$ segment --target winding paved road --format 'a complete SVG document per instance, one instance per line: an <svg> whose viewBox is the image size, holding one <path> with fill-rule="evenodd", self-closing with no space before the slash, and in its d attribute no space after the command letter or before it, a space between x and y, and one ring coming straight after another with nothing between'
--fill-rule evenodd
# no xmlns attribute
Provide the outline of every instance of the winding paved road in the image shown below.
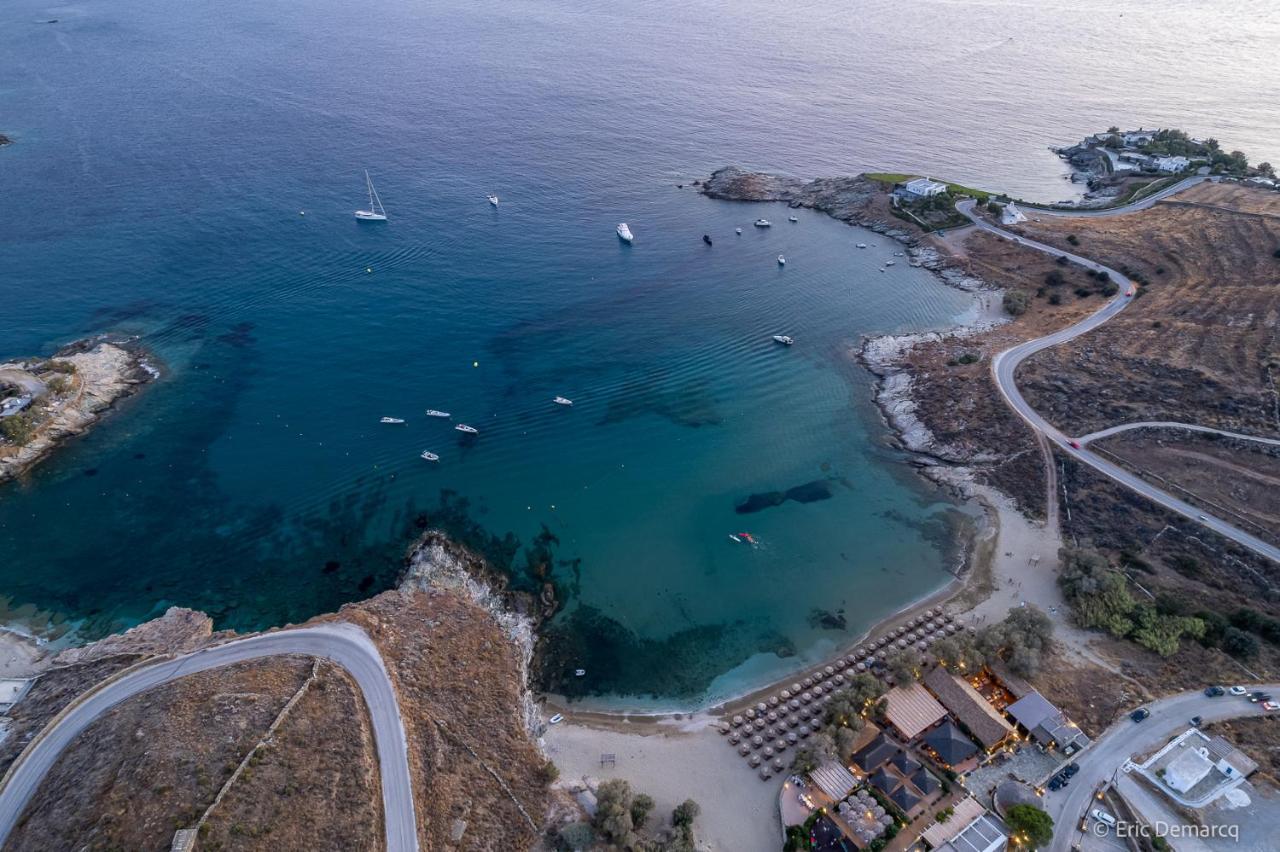
<svg viewBox="0 0 1280 852"><path fill-rule="evenodd" d="M10 769L0 793L0 846L6 839L43 779L70 743L100 716L122 702L152 688L190 674L262 657L297 654L327 659L345 669L358 684L370 713L379 763L387 850L391 852L417 852L418 842L405 732L395 692L379 651L364 631L351 624L333 623L263 634L203 649L177 658L136 669L79 698L77 703L44 729Z"/></svg>
<svg viewBox="0 0 1280 852"><path fill-rule="evenodd" d="M1056 823L1050 852L1066 852L1081 839L1080 821L1094 801L1093 796L1100 784L1111 777L1131 755L1152 751L1189 726L1189 720L1198 714L1206 722L1261 714L1260 707L1241 697L1226 695L1211 699L1199 691L1175 695L1146 705L1151 714L1144 722L1134 723L1126 715L1111 726L1087 749L1075 759L1080 769L1065 790L1047 792L1044 805ZM1253 685L1249 689L1275 693L1280 690L1280 683Z"/></svg>
<svg viewBox="0 0 1280 852"><path fill-rule="evenodd" d="M1085 208L1076 210L1052 209L1028 206L1023 211L1034 211L1037 215L1041 214L1058 217L1078 217L1083 218L1102 217L1144 210L1165 199L1190 187L1213 178L1202 176L1191 176L1149 196L1122 206L1096 209Z"/></svg>
<svg viewBox="0 0 1280 852"><path fill-rule="evenodd" d="M1114 426L1078 437L1077 441L1083 444L1127 431L1139 429L1178 429L1218 435L1239 440L1262 443L1280 447L1280 439L1268 438L1237 433L1199 425L1172 421L1143 421Z"/></svg>
<svg viewBox="0 0 1280 852"><path fill-rule="evenodd" d="M1120 287L1118 294L1099 310L1078 322L1044 337L1030 340L999 353L992 359L992 372L999 390L1010 407L1036 431L1044 435L1063 452L1167 509L1177 513L1267 558L1280 563L1279 548L1157 488L1121 467L1090 451L1051 424L1032 408L1019 391L1014 380L1016 369L1025 359L1039 351L1071 340L1100 326L1126 308L1133 300L1127 294L1134 285L1130 279L1117 271L1089 259L1010 232L991 224L974 212L975 200L957 203L957 209L979 228L1020 244L1056 256L1063 256L1087 269L1107 273ZM1138 209L1149 201L1153 204L1167 195L1158 192L1152 199L1145 199L1133 207L1097 211L1097 215L1116 215ZM1168 194L1191 185L1199 179L1189 179L1167 189Z"/></svg>

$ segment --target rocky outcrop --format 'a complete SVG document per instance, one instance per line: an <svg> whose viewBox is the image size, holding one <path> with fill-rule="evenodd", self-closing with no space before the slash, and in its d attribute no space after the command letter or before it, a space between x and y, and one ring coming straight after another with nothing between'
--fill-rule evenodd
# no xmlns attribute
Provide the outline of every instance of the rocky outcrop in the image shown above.
<svg viewBox="0 0 1280 852"><path fill-rule="evenodd" d="M24 445L0 444L0 481L19 475L40 461L65 440L88 430L111 407L160 375L150 362L147 354L128 341L109 341L100 337L78 341L63 348L47 361L32 359L0 364L0 371L11 377L26 375L38 385L37 395L28 410L36 419L35 434ZM52 383L39 380L33 371L59 364L69 365L74 369L69 373L68 390L56 398L47 392Z"/></svg>
<svg viewBox="0 0 1280 852"><path fill-rule="evenodd" d="M803 207L823 212L841 221L860 226L908 244L914 244L917 240L912 232L886 220L875 204L885 198L884 186L863 176L814 179L807 182L796 178L746 171L733 165L715 171L699 190L709 197L724 200L759 202L783 202L795 207Z"/></svg>
<svg viewBox="0 0 1280 852"><path fill-rule="evenodd" d="M63 650L53 658L54 665L73 665L123 655L159 656L189 652L207 643L213 635L213 621L206 613L179 607L170 607L161 617L141 624L120 634L114 634L84 646Z"/></svg>

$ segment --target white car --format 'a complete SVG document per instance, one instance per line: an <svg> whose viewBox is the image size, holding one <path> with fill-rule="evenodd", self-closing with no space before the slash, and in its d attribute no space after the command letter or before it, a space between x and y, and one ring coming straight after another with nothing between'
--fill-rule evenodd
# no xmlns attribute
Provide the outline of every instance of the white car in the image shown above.
<svg viewBox="0 0 1280 852"><path fill-rule="evenodd" d="M1231 686L1228 690L1229 693L1234 696L1242 696L1246 694L1247 690L1245 687L1237 685L1238 686Z"/></svg>
<svg viewBox="0 0 1280 852"><path fill-rule="evenodd" d="M1093 809L1091 813L1094 819L1100 823L1113 828L1117 825L1117 821L1114 816L1100 809Z"/></svg>

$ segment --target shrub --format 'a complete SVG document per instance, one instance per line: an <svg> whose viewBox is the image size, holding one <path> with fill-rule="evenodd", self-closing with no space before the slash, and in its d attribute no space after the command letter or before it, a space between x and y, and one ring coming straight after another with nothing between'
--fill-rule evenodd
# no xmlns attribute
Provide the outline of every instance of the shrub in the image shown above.
<svg viewBox="0 0 1280 852"><path fill-rule="evenodd" d="M47 384L48 389L55 395L61 395L66 393L70 388L70 384L65 377L59 375L51 379Z"/></svg>
<svg viewBox="0 0 1280 852"><path fill-rule="evenodd" d="M44 362L39 366L38 370L66 374L74 374L76 371L76 365L72 362L64 360L49 360Z"/></svg>
<svg viewBox="0 0 1280 852"><path fill-rule="evenodd" d="M557 766L552 761L547 760L537 769L537 778L545 784L550 784L554 782L559 778L560 772Z"/></svg>
<svg viewBox="0 0 1280 852"><path fill-rule="evenodd" d="M1057 269L1053 269L1048 272L1045 277L1045 282L1047 285L1055 287L1060 286L1065 283L1065 277L1061 271Z"/></svg>
<svg viewBox="0 0 1280 852"><path fill-rule="evenodd" d="M0 435L10 442L19 446L25 446L34 437L37 425L35 416L30 411L25 411L0 420Z"/></svg>
<svg viewBox="0 0 1280 852"><path fill-rule="evenodd" d="M965 352L957 359L959 364L967 365L970 364L975 363L979 360L979 356L975 353Z"/></svg>
<svg viewBox="0 0 1280 852"><path fill-rule="evenodd" d="M1280 247L1277 247L1273 253L1273 257L1280 258Z"/></svg>
<svg viewBox="0 0 1280 852"><path fill-rule="evenodd" d="M1101 294L1106 297L1115 296L1119 289L1118 285L1114 282L1109 280L1100 287Z"/></svg>
<svg viewBox="0 0 1280 852"><path fill-rule="evenodd" d="M646 822L650 813L653 809L655 805L654 800L647 794L642 793L635 796L632 802L630 810L632 821L635 828L642 828Z"/></svg>
<svg viewBox="0 0 1280 852"><path fill-rule="evenodd" d="M1070 262L1067 256L1061 255L1056 259L1056 263L1060 266L1067 266Z"/></svg>
<svg viewBox="0 0 1280 852"><path fill-rule="evenodd" d="M1078 246L1080 242L1078 237L1074 234L1069 234L1066 238L1067 242L1073 246Z"/></svg>
<svg viewBox="0 0 1280 852"><path fill-rule="evenodd" d="M622 779L609 779L598 786L596 795L597 801L597 810L592 822L595 829L608 840L624 845L629 840L634 828L631 815L632 793L628 782Z"/></svg>
<svg viewBox="0 0 1280 852"><path fill-rule="evenodd" d="M1249 633L1229 625L1225 630L1221 645L1222 649L1231 656L1243 659L1251 659L1257 656L1260 650L1260 644L1256 637Z"/></svg>
<svg viewBox="0 0 1280 852"><path fill-rule="evenodd" d="M1048 299L1049 304L1054 305L1060 305L1062 301L1060 294L1056 293L1051 293Z"/></svg>
<svg viewBox="0 0 1280 852"><path fill-rule="evenodd" d="M1013 316L1018 316L1026 312L1029 302L1029 298L1025 292L1016 290L1010 290L1005 292L1003 299L1003 306L1006 312Z"/></svg>
<svg viewBox="0 0 1280 852"><path fill-rule="evenodd" d="M673 825L678 827L691 826L694 822L700 813L700 807L693 799L687 799L673 810L671 820Z"/></svg>

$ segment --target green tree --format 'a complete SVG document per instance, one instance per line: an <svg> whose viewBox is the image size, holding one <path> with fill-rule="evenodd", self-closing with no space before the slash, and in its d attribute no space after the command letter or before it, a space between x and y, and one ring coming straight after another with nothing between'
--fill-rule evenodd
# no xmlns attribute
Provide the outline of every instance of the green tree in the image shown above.
<svg viewBox="0 0 1280 852"><path fill-rule="evenodd" d="M914 649L909 647L895 652L886 659L886 667L897 685L904 685L918 678L922 665L921 657Z"/></svg>
<svg viewBox="0 0 1280 852"><path fill-rule="evenodd" d="M633 798L630 809L631 818L634 828L638 829L643 827L655 805L654 801L648 794L640 793Z"/></svg>
<svg viewBox="0 0 1280 852"><path fill-rule="evenodd" d="M673 810L671 820L673 825L678 827L685 826L692 826L694 822L701 812L700 806L692 799L687 799Z"/></svg>
<svg viewBox="0 0 1280 852"><path fill-rule="evenodd" d="M597 808L592 823L595 829L607 840L621 846L631 842L634 826L631 813L632 803L632 792L629 783L622 779L609 779L598 786L596 794Z"/></svg>
<svg viewBox="0 0 1280 852"><path fill-rule="evenodd" d="M988 660L997 657L1005 659L1011 670L1022 677L1030 677L1036 674L1043 656L1052 642L1053 624L1046 614L1034 606L1022 606L1010 609L1005 619L980 631L976 638L976 647Z"/></svg>
<svg viewBox="0 0 1280 852"><path fill-rule="evenodd" d="M1019 845L1034 849L1049 843L1053 836L1053 819L1043 810L1030 804L1017 804L1008 809L1006 821L1013 833L1013 838Z"/></svg>
<svg viewBox="0 0 1280 852"><path fill-rule="evenodd" d="M1274 178L1275 176L1275 171L1273 166L1268 162L1261 162L1256 167L1257 170L1262 176Z"/></svg>
<svg viewBox="0 0 1280 852"><path fill-rule="evenodd" d="M975 637L967 633L961 633L936 641L931 648L932 653L946 669L957 674L978 671L986 664L985 654L979 649Z"/></svg>

